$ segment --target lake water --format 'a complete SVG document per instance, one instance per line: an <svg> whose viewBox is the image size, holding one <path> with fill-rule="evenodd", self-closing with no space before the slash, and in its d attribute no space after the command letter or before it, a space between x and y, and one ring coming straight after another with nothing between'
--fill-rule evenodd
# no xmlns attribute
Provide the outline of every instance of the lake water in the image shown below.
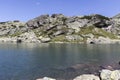
<svg viewBox="0 0 120 80"><path fill-rule="evenodd" d="M81 72L75 74L74 70L68 68L68 67L77 65L77 64L81 65L85 64L100 65L110 64L117 63L119 60L120 62L120 45L114 44L104 45L106 44L100 45L94 45L72 44L35 44L31 43L27 44L23 44L5 43L1 43L0 46L0 80L35 80L36 78L40 78L46 76L56 78L68 79L69 80L74 77L85 72L86 74L85 70L88 71L89 73L89 68L87 69L82 67L81 69L85 69L84 70L80 70L80 68L79 69Z"/></svg>

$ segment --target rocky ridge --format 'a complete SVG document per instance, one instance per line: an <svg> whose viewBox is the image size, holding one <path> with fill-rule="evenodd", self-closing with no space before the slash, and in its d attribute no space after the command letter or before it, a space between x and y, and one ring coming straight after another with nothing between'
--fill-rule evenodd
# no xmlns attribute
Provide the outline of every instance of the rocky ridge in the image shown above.
<svg viewBox="0 0 120 80"><path fill-rule="evenodd" d="M17 20L13 21L4 22L0 22L0 41L5 42L37 42L41 43L56 42L66 42L89 43L94 44L109 43L120 43L120 17L119 17L120 15L114 16L113 18L109 18L98 14L87 15L83 16L75 16L69 17L65 16L62 14L53 14L51 15L42 15L26 22L21 22Z"/></svg>

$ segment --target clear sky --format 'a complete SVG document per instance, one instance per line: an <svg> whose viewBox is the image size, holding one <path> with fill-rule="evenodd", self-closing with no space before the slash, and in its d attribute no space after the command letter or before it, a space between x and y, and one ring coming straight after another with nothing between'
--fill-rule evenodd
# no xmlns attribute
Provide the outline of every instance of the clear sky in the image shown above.
<svg viewBox="0 0 120 80"><path fill-rule="evenodd" d="M119 13L120 13L120 0L0 0L0 21L18 20L25 21L26 21L33 18L43 14L50 14L57 13L61 13L67 16L81 15L94 14L102 14L102 15L110 17L115 15Z"/></svg>

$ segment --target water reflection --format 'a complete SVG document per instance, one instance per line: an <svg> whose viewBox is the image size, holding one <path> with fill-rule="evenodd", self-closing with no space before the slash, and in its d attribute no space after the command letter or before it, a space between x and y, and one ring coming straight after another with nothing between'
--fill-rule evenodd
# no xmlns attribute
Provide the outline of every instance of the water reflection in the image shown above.
<svg viewBox="0 0 120 80"><path fill-rule="evenodd" d="M113 64L118 62L119 61L120 53L119 55L120 50L119 49L120 45L104 45L106 44L100 45L92 45L74 44L42 44L24 43L20 44L6 43L7 44L1 43L0 50L0 80L35 80L35 79L40 77L47 76L58 78L66 78L67 75L67 79L73 78L75 76L81 73L83 73L93 71L94 68L92 68L93 67L100 65ZM80 71L76 73L73 69L71 70L71 67L78 67L78 71ZM83 70L86 68L88 69L87 71ZM90 68L88 68L90 66L92 67ZM79 67L80 65L81 67L81 68ZM74 71L72 72L71 72L72 70Z"/></svg>

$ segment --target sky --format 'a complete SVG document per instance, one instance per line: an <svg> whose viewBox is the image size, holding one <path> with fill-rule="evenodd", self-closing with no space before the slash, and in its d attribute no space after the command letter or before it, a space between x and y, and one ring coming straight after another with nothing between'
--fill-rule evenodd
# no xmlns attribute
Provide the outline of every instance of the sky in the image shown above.
<svg viewBox="0 0 120 80"><path fill-rule="evenodd" d="M73 16L77 15L78 16L83 15L96 14L100 14L106 16L111 17L119 13L120 13L120 0L0 0L0 22L5 21L18 20L23 21L27 21L38 16L45 14L51 14L49 15L56 13L61 13L67 16Z"/></svg>

